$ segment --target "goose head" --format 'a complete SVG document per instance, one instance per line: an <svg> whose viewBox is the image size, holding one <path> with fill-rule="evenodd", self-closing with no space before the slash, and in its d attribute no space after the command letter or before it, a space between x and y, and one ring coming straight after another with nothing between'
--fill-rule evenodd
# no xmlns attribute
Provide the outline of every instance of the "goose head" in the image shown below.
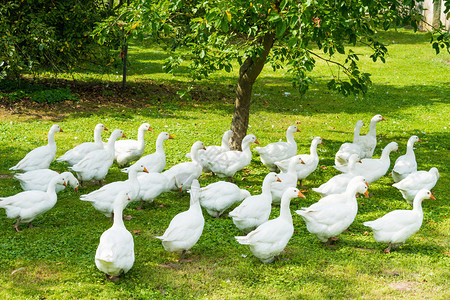
<svg viewBox="0 0 450 300"><path fill-rule="evenodd" d="M253 143L259 144L259 142L257 140L255 135L251 134L250 134L246 136L245 136L243 140L242 141L242 148L244 148L244 145L246 144L250 145L248 144Z"/></svg>
<svg viewBox="0 0 450 300"><path fill-rule="evenodd" d="M59 125L56 124L54 125L50 128L50 133L54 133L53 134L57 132L63 132L63 131Z"/></svg>
<svg viewBox="0 0 450 300"><path fill-rule="evenodd" d="M100 124L97 124L94 130L95 133L95 131L99 132L104 131L108 131L108 129L103 124L99 123Z"/></svg>
<svg viewBox="0 0 450 300"><path fill-rule="evenodd" d="M382 115L378 114L374 116L371 120L371 122L377 122L386 120Z"/></svg>
<svg viewBox="0 0 450 300"><path fill-rule="evenodd" d="M364 194L366 197L367 198L369 197L368 192L369 185L366 180L363 176L355 176L355 177L351 179L347 187L347 190L352 189L354 189L355 192L360 194Z"/></svg>
<svg viewBox="0 0 450 300"><path fill-rule="evenodd" d="M153 131L150 126L151 125L147 123L143 123L139 128L138 131L143 131L141 132L149 131L153 132Z"/></svg>
<svg viewBox="0 0 450 300"><path fill-rule="evenodd" d="M300 132L300 130L296 127L298 126L292 125L288 127L287 132L291 134L291 133Z"/></svg>

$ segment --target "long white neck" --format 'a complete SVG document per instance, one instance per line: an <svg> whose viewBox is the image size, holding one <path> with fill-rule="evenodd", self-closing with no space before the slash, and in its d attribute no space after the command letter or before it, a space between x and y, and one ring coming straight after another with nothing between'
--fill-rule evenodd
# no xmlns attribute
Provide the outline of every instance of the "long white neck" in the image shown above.
<svg viewBox="0 0 450 300"><path fill-rule="evenodd" d="M47 189L47 194L52 195L56 195L56 187L58 179L58 176L54 176L50 182L49 183Z"/></svg>
<svg viewBox="0 0 450 300"><path fill-rule="evenodd" d="M289 196L285 196L283 195L280 206L280 217L292 223L292 217L290 209L290 203L291 199Z"/></svg>
<svg viewBox="0 0 450 300"><path fill-rule="evenodd" d="M314 141L313 141L310 147L310 155L313 156L318 156L317 151L318 142Z"/></svg>
<svg viewBox="0 0 450 300"><path fill-rule="evenodd" d="M226 133L222 138L221 144L221 148L225 151L229 151L230 150L229 141L229 137Z"/></svg>
<svg viewBox="0 0 450 300"><path fill-rule="evenodd" d="M408 141L407 146L406 155L411 156L415 156L413 146L414 148L414 141L410 140L412 141Z"/></svg>
<svg viewBox="0 0 450 300"><path fill-rule="evenodd" d="M289 162L287 173L290 174L297 174L296 169L299 159L296 157L292 157L290 161Z"/></svg>
<svg viewBox="0 0 450 300"><path fill-rule="evenodd" d="M192 162L199 163L200 163L198 156L199 149L195 148L193 149L191 149L191 158Z"/></svg>
<svg viewBox="0 0 450 300"><path fill-rule="evenodd" d="M125 228L124 222L123 219L123 210L124 208L122 204L116 204L114 207L114 214L113 227L116 227Z"/></svg>
<svg viewBox="0 0 450 300"><path fill-rule="evenodd" d="M270 196L271 192L271 186L272 180L268 178L265 178L264 182L263 180L262 189L262 194L269 194Z"/></svg>
<svg viewBox="0 0 450 300"><path fill-rule="evenodd" d="M380 159L385 160L389 160L389 156L392 150L392 149L389 148L391 147L387 147L383 149L382 154Z"/></svg>
<svg viewBox="0 0 450 300"><path fill-rule="evenodd" d="M357 143L358 139L360 135L360 132L362 127L358 124L355 126L353 138L353 143Z"/></svg>
<svg viewBox="0 0 450 300"><path fill-rule="evenodd" d="M141 129L138 130L138 135L137 139L138 143L138 146L140 150L144 149L145 145L144 134L145 136L145 130Z"/></svg>
<svg viewBox="0 0 450 300"><path fill-rule="evenodd" d="M55 132L54 130L50 130L48 134L48 144L49 146L53 146L56 147L56 143L54 138Z"/></svg>
<svg viewBox="0 0 450 300"><path fill-rule="evenodd" d="M102 144L101 134L101 130L95 129L94 132L94 142L97 144Z"/></svg>
<svg viewBox="0 0 450 300"><path fill-rule="evenodd" d="M420 218L423 219L423 215L422 204L423 199L419 197L415 197L414 201L413 202L413 211L417 213Z"/></svg>
<svg viewBox="0 0 450 300"><path fill-rule="evenodd" d="M372 136L376 136L376 128L378 121L371 121L369 125L369 128L368 135Z"/></svg>
<svg viewBox="0 0 450 300"><path fill-rule="evenodd" d="M163 137L158 137L156 141L156 148L155 152L159 153L163 153L164 154L163 144L164 140Z"/></svg>
<svg viewBox="0 0 450 300"><path fill-rule="evenodd" d="M289 130L287 130L286 135L286 139L289 144L296 144L294 137L293 132Z"/></svg>
<svg viewBox="0 0 450 300"><path fill-rule="evenodd" d="M251 154L250 146L250 142L248 141L243 141L241 145L242 151L243 152L249 153Z"/></svg>

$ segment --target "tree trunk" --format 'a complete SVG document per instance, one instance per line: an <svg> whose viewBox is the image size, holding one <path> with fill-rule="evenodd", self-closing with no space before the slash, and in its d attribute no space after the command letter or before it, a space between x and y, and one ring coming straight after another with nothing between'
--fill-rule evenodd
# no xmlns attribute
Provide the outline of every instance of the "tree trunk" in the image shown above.
<svg viewBox="0 0 450 300"><path fill-rule="evenodd" d="M273 45L275 34L273 31L265 34L264 38L262 40L262 44L264 49L260 56L255 61L249 55L240 68L238 82L236 90L235 108L230 129L236 134L232 137L231 148L237 150L241 150L241 143L247 132L249 121L250 109L250 105L252 89L254 83L264 67L267 57Z"/></svg>

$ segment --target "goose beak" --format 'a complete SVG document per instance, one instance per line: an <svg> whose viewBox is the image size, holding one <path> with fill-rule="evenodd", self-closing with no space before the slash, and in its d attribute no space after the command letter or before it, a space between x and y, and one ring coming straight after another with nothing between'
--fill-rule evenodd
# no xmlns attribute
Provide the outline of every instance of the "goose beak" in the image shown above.
<svg viewBox="0 0 450 300"><path fill-rule="evenodd" d="M108 131L108 128L106 127L104 127L104 131Z"/></svg>
<svg viewBox="0 0 450 300"><path fill-rule="evenodd" d="M153 132L152 128L149 127L148 131L149 131Z"/></svg>
<svg viewBox="0 0 450 300"><path fill-rule="evenodd" d="M418 141L419 143L422 142L419 138Z"/></svg>
<svg viewBox="0 0 450 300"><path fill-rule="evenodd" d="M300 162L301 164L305 164L305 163L300 157Z"/></svg>
<svg viewBox="0 0 450 300"><path fill-rule="evenodd" d="M149 172L144 166L143 172L149 173Z"/></svg>
<svg viewBox="0 0 450 300"><path fill-rule="evenodd" d="M259 145L260 144L257 139L256 139L254 143L258 144Z"/></svg>
<svg viewBox="0 0 450 300"><path fill-rule="evenodd" d="M128 138L123 134L122 137L124 138Z"/></svg>
<svg viewBox="0 0 450 300"><path fill-rule="evenodd" d="M367 189L366 192L364 194L366 198L369 198L369 195Z"/></svg>
<svg viewBox="0 0 450 300"><path fill-rule="evenodd" d="M202 149L205 150L206 150L206 147L204 145Z"/></svg>
<svg viewBox="0 0 450 300"><path fill-rule="evenodd" d="M436 200L436 198L432 195L431 194L430 199Z"/></svg>
<svg viewBox="0 0 450 300"><path fill-rule="evenodd" d="M60 132L64 132L63 131L60 127Z"/></svg>
<svg viewBox="0 0 450 300"><path fill-rule="evenodd" d="M277 179L278 182L282 182L280 178L278 176Z"/></svg>
<svg viewBox="0 0 450 300"><path fill-rule="evenodd" d="M296 132L300 132L301 131L297 128Z"/></svg>
<svg viewBox="0 0 450 300"><path fill-rule="evenodd" d="M128 196L127 199L129 202L131 200L130 196Z"/></svg>
<svg viewBox="0 0 450 300"><path fill-rule="evenodd" d="M369 185L366 181L365 183L367 187L368 189L369 187Z"/></svg>
<svg viewBox="0 0 450 300"><path fill-rule="evenodd" d="M386 118L382 117L382 120L386 121Z"/></svg>
<svg viewBox="0 0 450 300"><path fill-rule="evenodd" d="M64 180L63 184L66 188L67 186L67 185L65 181Z"/></svg>
<svg viewBox="0 0 450 300"><path fill-rule="evenodd" d="M362 162L361 158L360 160L358 160L359 163L363 163Z"/></svg>
<svg viewBox="0 0 450 300"><path fill-rule="evenodd" d="M78 186L74 189L75 193L78 193Z"/></svg>
<svg viewBox="0 0 450 300"><path fill-rule="evenodd" d="M302 191L299 191L298 196L298 197L305 198L307 198L300 192Z"/></svg>
<svg viewBox="0 0 450 300"><path fill-rule="evenodd" d="M174 139L174 136L170 135L169 134L169 139Z"/></svg>

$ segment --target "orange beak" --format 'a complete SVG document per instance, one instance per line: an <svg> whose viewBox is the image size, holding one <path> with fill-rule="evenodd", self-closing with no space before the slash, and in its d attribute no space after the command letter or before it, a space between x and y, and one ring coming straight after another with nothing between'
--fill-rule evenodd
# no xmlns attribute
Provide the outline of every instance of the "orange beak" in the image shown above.
<svg viewBox="0 0 450 300"><path fill-rule="evenodd" d="M298 197L306 198L299 190Z"/></svg>
<svg viewBox="0 0 450 300"><path fill-rule="evenodd" d="M365 183L368 188L369 188L369 184L367 182Z"/></svg>
<svg viewBox="0 0 450 300"><path fill-rule="evenodd" d="M63 131L60 127L60 132L64 132Z"/></svg>
<svg viewBox="0 0 450 300"><path fill-rule="evenodd" d="M65 181L64 180L63 184L66 188L67 186L67 185Z"/></svg>
<svg viewBox="0 0 450 300"><path fill-rule="evenodd" d="M418 142L422 142L419 138Z"/></svg>
<svg viewBox="0 0 450 300"><path fill-rule="evenodd" d="M282 182L280 178L278 176L277 179L278 182Z"/></svg>
<svg viewBox="0 0 450 300"><path fill-rule="evenodd" d="M300 132L301 131L297 128L296 132Z"/></svg>
<svg viewBox="0 0 450 300"><path fill-rule="evenodd" d="M105 127L104 126L104 131L108 131L109 130Z"/></svg>
<svg viewBox="0 0 450 300"><path fill-rule="evenodd" d="M366 192L364 194L366 198L369 198L369 195L367 189Z"/></svg>
<svg viewBox="0 0 450 300"><path fill-rule="evenodd" d="M171 135L169 135L169 139L173 139L175 138Z"/></svg>
<svg viewBox="0 0 450 300"><path fill-rule="evenodd" d="M206 150L206 148L207 147L203 146L203 150Z"/></svg>
<svg viewBox="0 0 450 300"><path fill-rule="evenodd" d="M382 120L386 120L383 116L382 119Z"/></svg>
<svg viewBox="0 0 450 300"><path fill-rule="evenodd" d="M301 164L305 164L305 163L300 157L300 162Z"/></svg>
<svg viewBox="0 0 450 300"><path fill-rule="evenodd" d="M436 200L436 198L432 195L431 194L430 199Z"/></svg>
<svg viewBox="0 0 450 300"><path fill-rule="evenodd" d="M258 140L255 140L255 143L259 145L260 143L259 144Z"/></svg>
<svg viewBox="0 0 450 300"><path fill-rule="evenodd" d="M154 131L150 128L147 130L152 132Z"/></svg>
<svg viewBox="0 0 450 300"><path fill-rule="evenodd" d="M122 137L124 138L128 138L123 134Z"/></svg>
<svg viewBox="0 0 450 300"><path fill-rule="evenodd" d="M149 172L144 166L143 172L149 173Z"/></svg>
<svg viewBox="0 0 450 300"><path fill-rule="evenodd" d="M78 186L74 189L75 193L78 193Z"/></svg>

